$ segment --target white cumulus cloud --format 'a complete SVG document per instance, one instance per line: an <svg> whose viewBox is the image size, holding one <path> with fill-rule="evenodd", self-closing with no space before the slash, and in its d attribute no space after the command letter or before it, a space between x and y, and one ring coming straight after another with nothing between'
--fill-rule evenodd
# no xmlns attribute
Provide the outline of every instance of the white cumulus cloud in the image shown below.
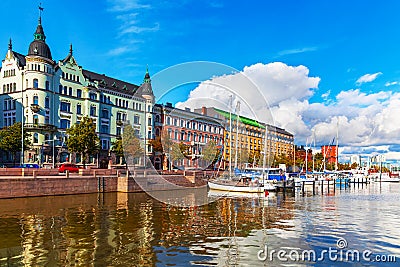
<svg viewBox="0 0 400 267"><path fill-rule="evenodd" d="M386 82L385 85L386 87L396 85L400 83L396 81L392 82Z"/></svg>
<svg viewBox="0 0 400 267"><path fill-rule="evenodd" d="M339 131L339 145L349 154L353 153L361 154L376 153L376 149L367 149L369 148L386 146L385 154L394 159L400 159L400 146L396 146L400 141L400 124L397 117L400 112L400 93L382 90L367 94L359 89L351 89L342 91L333 96L331 91L329 101L311 103L310 100L318 86L320 81L320 77L310 77L308 68L304 66L290 66L281 62L276 62L267 64L258 63L244 68L241 72L215 77L202 83L191 92L187 101L175 104L180 108L186 107L197 108L204 106L213 106L227 110L229 107L230 95L234 95L234 103L240 100L242 104L241 115L255 118L268 123L272 123L287 130L295 135L296 144L305 144L306 140L310 140L314 130L317 146L329 144ZM371 81L381 74L380 72L358 79L363 82Z"/></svg>
<svg viewBox="0 0 400 267"><path fill-rule="evenodd" d="M378 73L370 74L366 74L360 77L356 82L358 84L366 83L374 81L378 76L382 74L382 72L376 72Z"/></svg>

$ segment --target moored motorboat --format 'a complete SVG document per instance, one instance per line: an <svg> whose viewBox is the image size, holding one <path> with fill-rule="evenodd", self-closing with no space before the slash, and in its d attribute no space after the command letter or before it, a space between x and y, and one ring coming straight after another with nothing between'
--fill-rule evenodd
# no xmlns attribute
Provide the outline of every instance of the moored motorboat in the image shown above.
<svg viewBox="0 0 400 267"><path fill-rule="evenodd" d="M388 173L375 173L375 174L370 176L372 181L377 182L393 182L397 183L400 182L400 178L397 176L398 177L393 177Z"/></svg>
<svg viewBox="0 0 400 267"><path fill-rule="evenodd" d="M222 191L233 192L257 193L261 193L265 191L274 191L276 190L276 186L275 186L271 183L264 183L264 184L256 182L250 182L236 181L228 179L214 179L216 180L212 180L208 181L208 185L210 189Z"/></svg>

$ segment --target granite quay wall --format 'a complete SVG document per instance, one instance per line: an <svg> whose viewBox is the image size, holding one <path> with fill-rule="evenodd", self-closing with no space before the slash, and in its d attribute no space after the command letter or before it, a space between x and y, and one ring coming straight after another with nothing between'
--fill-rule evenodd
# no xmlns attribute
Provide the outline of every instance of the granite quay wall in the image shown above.
<svg viewBox="0 0 400 267"><path fill-rule="evenodd" d="M205 174L188 173L187 176L179 173L160 175L155 172L145 171L135 171L129 176L127 172L123 170L85 170L77 174L63 174L61 175L53 170L39 169L9 169L7 173L0 171L0 198L5 198L28 197L92 193L107 192L143 192L143 189L153 191L163 191L183 189L189 187L200 187L206 185ZM135 181L139 181L139 184Z"/></svg>

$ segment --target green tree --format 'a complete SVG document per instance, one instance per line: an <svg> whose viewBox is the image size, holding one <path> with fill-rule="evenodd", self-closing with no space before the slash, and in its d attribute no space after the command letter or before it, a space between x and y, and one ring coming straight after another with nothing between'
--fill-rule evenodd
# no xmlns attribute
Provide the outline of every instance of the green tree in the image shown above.
<svg viewBox="0 0 400 267"><path fill-rule="evenodd" d="M172 162L184 159L185 158L185 154L184 154L186 149L184 144L182 142L182 145L178 143L173 143L171 147L171 158Z"/></svg>
<svg viewBox="0 0 400 267"><path fill-rule="evenodd" d="M16 165L16 159L17 153L21 151L22 145L22 135L21 126L22 126L20 122L13 124L12 126L6 127L0 130L0 149L4 150L5 151L11 152L13 156L14 166ZM31 134L24 132L24 151L30 148L31 144ZM21 164L23 163L22 161Z"/></svg>
<svg viewBox="0 0 400 267"><path fill-rule="evenodd" d="M82 160L85 168L86 166L86 161L89 156L94 154L98 152L99 148L99 138L96 133L96 129L92 119L85 116L79 124L75 124L70 128L66 132L68 136L66 143L69 151L72 152L78 153L82 156Z"/></svg>
<svg viewBox="0 0 400 267"><path fill-rule="evenodd" d="M133 165L136 159L143 155L144 150L141 146L140 141L131 125L126 125L123 130L122 139L122 145L124 153L126 164L131 164Z"/></svg>
<svg viewBox="0 0 400 267"><path fill-rule="evenodd" d="M153 152L163 152L163 147L161 139L161 136L156 136L156 138L152 140L149 141L150 144L153 148Z"/></svg>
<svg viewBox="0 0 400 267"><path fill-rule="evenodd" d="M115 141L112 142L112 146L111 151L112 152L116 155L116 157L120 158L120 162L122 163L123 162L124 152L122 142L122 137L117 137Z"/></svg>
<svg viewBox="0 0 400 267"><path fill-rule="evenodd" d="M203 160L205 161L207 165L213 165L218 159L220 155L220 151L214 141L211 141L207 143L202 152L203 156Z"/></svg>

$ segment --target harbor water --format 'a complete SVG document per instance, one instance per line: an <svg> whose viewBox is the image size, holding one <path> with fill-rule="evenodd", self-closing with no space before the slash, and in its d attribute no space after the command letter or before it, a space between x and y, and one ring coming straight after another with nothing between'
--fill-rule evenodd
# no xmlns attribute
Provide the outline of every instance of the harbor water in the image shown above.
<svg viewBox="0 0 400 267"><path fill-rule="evenodd" d="M143 193L115 193L8 199L0 199L0 266L398 266L400 259L400 183L372 183L368 185L352 185L348 188L324 194L302 196L299 192L294 195L271 194L267 197L263 196L233 195L221 198L211 193L209 204L197 207L175 207L157 201Z"/></svg>

